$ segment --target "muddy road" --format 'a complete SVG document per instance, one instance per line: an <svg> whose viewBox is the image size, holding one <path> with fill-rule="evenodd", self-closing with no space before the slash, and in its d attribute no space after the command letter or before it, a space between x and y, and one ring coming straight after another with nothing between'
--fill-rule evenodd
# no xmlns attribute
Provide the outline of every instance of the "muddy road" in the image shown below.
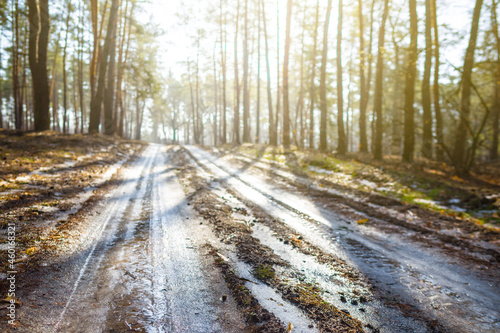
<svg viewBox="0 0 500 333"><path fill-rule="evenodd" d="M260 167L255 163L240 163L196 147L150 145L135 161L120 171L120 183L85 214L84 223L89 226L82 235L79 246L71 253L49 259L20 277L29 283L20 283L19 294L22 305L18 310L19 326L7 330L16 332L252 332L326 332L500 332L500 282L496 259L487 255L499 249L458 251L452 252L436 234L419 239L417 231L379 219L373 224L363 222L371 217L345 203L342 211L328 204L336 199L325 190L306 185L298 176Z"/></svg>

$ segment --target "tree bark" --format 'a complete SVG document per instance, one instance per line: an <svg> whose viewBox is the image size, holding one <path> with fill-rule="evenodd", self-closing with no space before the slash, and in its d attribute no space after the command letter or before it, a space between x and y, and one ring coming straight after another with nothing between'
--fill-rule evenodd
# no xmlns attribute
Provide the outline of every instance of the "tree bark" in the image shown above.
<svg viewBox="0 0 500 333"><path fill-rule="evenodd" d="M99 132L102 106L105 90L105 82L108 66L109 57L111 52L113 36L114 36L118 11L120 0L112 0L110 15L108 21L108 26L103 50L100 56L99 67L99 74L95 96L92 97L89 130L90 133L94 134Z"/></svg>
<svg viewBox="0 0 500 333"><path fill-rule="evenodd" d="M432 147L433 135L432 133L433 123L431 105L431 99L430 84L432 60L432 46L431 7L431 0L426 0L425 3L426 9L425 18L425 41L426 45L425 54L425 62L424 75L422 83L422 96L423 118L423 130L422 155L430 160L433 156Z"/></svg>
<svg viewBox="0 0 500 333"><path fill-rule="evenodd" d="M338 15L337 43L337 91L338 107L337 118L338 140L337 153L340 155L345 155L347 147L346 146L346 139L343 116L344 112L343 89L343 82L342 59L342 35L343 13L343 4L342 0L339 0Z"/></svg>
<svg viewBox="0 0 500 333"><path fill-rule="evenodd" d="M328 29L332 7L332 0L328 0L328 4L324 26L323 42L322 61L320 79L320 109L321 113L320 134L320 144L319 148L322 152L327 150L327 114L328 108L327 104L326 87L326 71L328 51Z"/></svg>
<svg viewBox="0 0 500 333"><path fill-rule="evenodd" d="M283 144L285 148L290 148L290 111L289 98L288 75L289 59L290 47L291 39L290 41L291 20L293 0L288 0L287 5L286 31L285 44L285 50L283 68L283 134Z"/></svg>
<svg viewBox="0 0 500 333"><path fill-rule="evenodd" d="M234 78L235 97L236 99L234 107L234 114L233 135L233 144L240 145L240 113L239 109L240 99L240 94L238 72L238 36L239 18L240 4L240 0L237 0L237 13L235 26L234 49L234 58L235 80Z"/></svg>
<svg viewBox="0 0 500 333"><path fill-rule="evenodd" d="M63 131L66 135L68 132L68 121L67 116L68 118L67 87L67 70L66 68L67 52L69 29L70 16L72 11L72 5L70 1L67 1L67 9L66 26L65 39L65 43L63 51L63 109L64 107L63 114Z"/></svg>
<svg viewBox="0 0 500 333"><path fill-rule="evenodd" d="M23 107L22 90L20 86L19 78L20 72L19 47L20 42L19 31L19 11L18 0L12 1L13 9L12 34L13 41L12 42L12 85L14 101L14 107L15 129L18 130L22 130L24 126Z"/></svg>
<svg viewBox="0 0 500 333"><path fill-rule="evenodd" d="M431 0L432 11L431 22L434 32L434 43L435 61L434 74L433 93L434 107L436 123L436 139L437 143L436 150L436 157L438 161L444 161L444 145L443 122L441 110L440 100L439 79L440 57L440 47L438 31L437 16L437 7L436 0Z"/></svg>
<svg viewBox="0 0 500 333"><path fill-rule="evenodd" d="M244 41L243 68L244 72L243 83L243 108L244 106L243 115L243 142L246 143L250 142L250 133L249 114L250 110L249 91L249 79L248 74L249 68L248 59L249 61L248 40L248 0L245 0L244 28Z"/></svg>
<svg viewBox="0 0 500 333"><path fill-rule="evenodd" d="M266 52L266 60L267 82L267 94L269 117L269 145L276 145L277 143L275 128L274 124L273 105L272 95L271 88L271 76L270 71L269 50L267 32L267 26L265 12L265 5L264 0L261 0L262 8L262 15L264 27L264 35Z"/></svg>
<svg viewBox="0 0 500 333"><path fill-rule="evenodd" d="M107 135L112 135L115 133L114 118L114 112L115 83L115 73L116 51L116 37L117 39L116 29L115 29L111 44L110 57L107 76L107 85L105 89L104 104L104 133Z"/></svg>
<svg viewBox="0 0 500 333"><path fill-rule="evenodd" d="M492 9L491 7L492 15L492 28L495 38L497 53L496 73L495 96L495 103L492 114L492 134L490 150L490 160L493 162L498 160L499 129L500 107L500 38L498 30L497 9L497 0L492 0Z"/></svg>
<svg viewBox="0 0 500 333"><path fill-rule="evenodd" d="M362 5L364 0L359 0L358 3L359 30L360 32L360 96L360 106L359 127L360 139L359 150L362 152L367 152L368 146L366 132L366 118L367 96L365 78L365 70L366 62L365 57L364 34L364 28L363 9Z"/></svg>
<svg viewBox="0 0 500 333"><path fill-rule="evenodd" d="M280 74L280 27L279 0L277 0L277 9L276 14L277 24L276 28L277 28L277 80L277 93L276 114L275 125L276 141L275 145L278 145L279 137L279 116L281 108L281 103L280 105L281 97Z"/></svg>
<svg viewBox="0 0 500 333"><path fill-rule="evenodd" d="M33 92L33 103L35 122L35 131L41 131L50 129L49 98L49 90L47 72L47 52L49 33L49 7L48 0L28 0L30 29L29 42L29 59L32 76Z"/></svg>
<svg viewBox="0 0 500 333"><path fill-rule="evenodd" d="M257 92L256 115L256 130L255 143L258 144L260 143L260 124L261 94L261 82L260 78L261 68L261 2L258 0L258 31L257 60L258 58L257 65Z"/></svg>
<svg viewBox="0 0 500 333"><path fill-rule="evenodd" d="M474 62L474 54L476 45L481 9L483 4L483 0L476 0L473 16L469 43L465 57L462 78L462 89L461 104L460 117L455 134L455 141L453 153L453 158L456 171L459 174L465 174L469 172L467 165L466 151L468 132L467 123L469 122L470 110L470 101L472 85L472 70Z"/></svg>
<svg viewBox="0 0 500 333"><path fill-rule="evenodd" d="M227 144L227 122L226 118L227 113L226 108L227 108L226 101L226 58L225 54L226 48L226 31L224 28L224 37L223 34L223 4L222 0L220 0L220 42L221 56L222 78L222 86L223 84L222 93L222 129L221 144Z"/></svg>
<svg viewBox="0 0 500 333"><path fill-rule="evenodd" d="M314 115L316 87L315 86L316 63L317 43L318 32L319 22L319 0L318 0L316 6L314 37L312 56L310 91L310 100L309 121L310 119L309 128L309 148L313 149L315 148L314 139Z"/></svg>
<svg viewBox="0 0 500 333"><path fill-rule="evenodd" d="M413 159L415 140L414 125L414 101L415 87L416 69L418 58L417 42L418 34L418 24L416 0L409 0L410 20L410 39L411 37L408 59L408 67L406 73L404 97L405 95L404 130L404 135L403 160L411 162Z"/></svg>
<svg viewBox="0 0 500 333"><path fill-rule="evenodd" d="M385 29L386 21L388 16L389 8L389 0L385 0L383 14L379 32L378 45L378 50L376 70L374 101L374 111L376 115L376 130L375 141L374 158L380 161L383 157L383 114L382 110L383 94L383 79L384 59Z"/></svg>

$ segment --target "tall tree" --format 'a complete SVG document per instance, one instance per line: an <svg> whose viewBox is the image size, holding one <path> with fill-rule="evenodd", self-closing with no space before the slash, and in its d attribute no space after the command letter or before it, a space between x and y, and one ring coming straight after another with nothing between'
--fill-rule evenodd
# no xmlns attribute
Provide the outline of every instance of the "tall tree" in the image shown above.
<svg viewBox="0 0 500 333"><path fill-rule="evenodd" d="M414 117L414 103L415 89L416 69L418 58L417 42L418 34L418 26L417 7L416 0L409 0L410 24L410 46L408 52L408 57L405 84L404 97L405 95L404 118L404 134L403 159L410 163L413 159L415 140Z"/></svg>
<svg viewBox="0 0 500 333"><path fill-rule="evenodd" d="M14 101L14 112L15 126L16 130L22 130L24 126L23 107L22 96L22 91L20 83L20 75L21 63L20 58L21 52L19 52L20 44L20 31L19 14L20 10L19 7L18 0L14 0L12 3L12 12L13 16L12 21L12 68L12 86Z"/></svg>
<svg viewBox="0 0 500 333"><path fill-rule="evenodd" d="M309 148L313 149L315 148L314 137L314 116L316 88L315 83L316 63L317 43L319 20L319 0L318 0L316 6L315 22L314 31L312 57L310 85L310 89L309 93L310 95L309 126Z"/></svg>
<svg viewBox="0 0 500 333"><path fill-rule="evenodd" d="M248 35L248 0L245 0L244 28L244 35L243 64L244 75L243 80L243 104L244 109L243 116L243 142L247 143L250 142L250 126L249 122L250 112L249 87L249 79L248 75L249 69L249 64Z"/></svg>
<svg viewBox="0 0 500 333"><path fill-rule="evenodd" d="M226 34L225 26L223 20L223 0L220 0L220 48L221 56L222 78L222 119L221 117L222 127L221 144L226 144L227 140L227 126L226 113L227 115L226 108L227 108L226 101L226 42L226 38L225 34Z"/></svg>
<svg viewBox="0 0 500 333"><path fill-rule="evenodd" d="M469 134L468 125L471 110L470 105L470 101L472 86L472 70L474 62L474 55L476 47L480 16L483 0L476 0L473 16L469 42L465 57L462 78L462 89L461 102L460 117L455 135L455 140L453 152L453 161L458 174L464 174L468 172L469 166L469 162L473 161L473 156L466 156L466 149L468 134Z"/></svg>
<svg viewBox="0 0 500 333"><path fill-rule="evenodd" d="M431 24L433 28L434 34L434 50L435 60L434 73L433 92L434 108L436 124L436 139L437 143L436 150L436 156L437 160L442 161L444 160L444 144L443 123L443 119L441 111L440 98L439 76L440 62L440 47L438 30L437 17L437 7L436 0L431 0L432 12L431 20Z"/></svg>
<svg viewBox="0 0 500 333"><path fill-rule="evenodd" d="M69 25L72 11L72 5L71 1L66 0L67 10L67 15L65 24L66 26L65 38L65 42L63 50L63 96L63 132L68 133L68 112L67 79L67 70L66 65L67 59L67 55L68 39L70 27Z"/></svg>
<svg viewBox="0 0 500 333"><path fill-rule="evenodd" d="M267 83L267 94L269 117L269 145L277 145L277 139L274 122L273 108L273 104L271 88L271 79L270 68L269 49L268 42L267 25L265 13L265 5L264 0L261 0L262 8L262 16L264 27L265 51L266 61Z"/></svg>
<svg viewBox="0 0 500 333"><path fill-rule="evenodd" d="M495 38L496 47L497 55L496 72L495 95L495 103L492 114L492 134L490 150L490 161L497 161L498 159L499 130L500 106L500 38L498 30L497 9L497 0L492 0L491 16L492 22L492 28Z"/></svg>
<svg viewBox="0 0 500 333"><path fill-rule="evenodd" d="M240 144L240 113L239 109L240 99L240 94L238 72L239 72L238 65L238 36L239 18L240 4L240 0L237 0L237 12L235 25L234 48L234 63L235 77L234 81L235 97L234 114L233 137L233 144Z"/></svg>
<svg viewBox="0 0 500 333"><path fill-rule="evenodd" d="M326 91L326 71L328 51L328 30L330 18L332 7L332 0L328 0L328 4L324 26L323 39L322 62L321 66L320 83L320 109L321 113L320 134L320 144L319 148L322 152L327 150L327 113L328 109Z"/></svg>
<svg viewBox="0 0 500 333"><path fill-rule="evenodd" d="M117 33L115 28L115 30L112 37L110 49L109 63L108 67L107 76L107 83L105 88L104 103L104 133L107 135L112 135L115 133L114 118L113 112L114 110L115 84L115 74L116 52L116 47Z"/></svg>
<svg viewBox="0 0 500 333"><path fill-rule="evenodd" d="M342 35L343 13L343 4L342 0L339 0L338 15L337 43L337 91L338 107L337 118L338 138L338 142L337 153L341 155L345 154L347 149L343 115L344 109L343 102L343 85L342 56Z"/></svg>
<svg viewBox="0 0 500 333"><path fill-rule="evenodd" d="M386 22L389 10L389 0L385 0L383 14L379 32L378 45L378 49L375 84L374 103L374 112L376 116L376 128L374 158L380 160L383 156L383 118L382 111L383 103L382 105L383 93L383 80L384 58L385 30Z"/></svg>
<svg viewBox="0 0 500 333"><path fill-rule="evenodd" d="M32 77L33 105L34 110L35 126L35 131L41 131L50 129L49 98L49 89L47 73L47 53L49 34L49 5L48 0L28 0L30 29L29 40L29 60Z"/></svg>
<svg viewBox="0 0 500 333"><path fill-rule="evenodd" d="M276 28L277 36L277 50L276 54L277 64L277 92L276 115L275 126L276 138L276 145L278 144L279 132L279 118L281 107L281 95L280 74L281 70L280 65L280 19L279 4L280 6L279 0L277 0L277 4L276 8L277 8L276 14L277 24Z"/></svg>
<svg viewBox="0 0 500 333"><path fill-rule="evenodd" d="M289 98L288 75L289 58L291 38L290 40L291 20L293 0L288 0L287 5L286 31L285 46L285 50L283 68L283 144L286 149L290 146L290 111Z"/></svg>
<svg viewBox="0 0 500 333"><path fill-rule="evenodd" d="M121 0L112 0L112 3L110 13L108 20L108 25L103 50L100 56L98 80L95 95L92 96L89 130L90 133L98 133L100 124L102 106L105 90L106 81L105 81L108 68L108 64L112 46L113 38L115 31L119 5Z"/></svg>
<svg viewBox="0 0 500 333"><path fill-rule="evenodd" d="M258 1L258 28L257 26L258 31L257 61L257 92L256 115L256 130L255 143L260 144L260 121L261 97L260 99L261 94L261 90L260 86L261 82L260 78L261 66L261 4L260 0L256 0Z"/></svg>
<svg viewBox="0 0 500 333"><path fill-rule="evenodd" d="M362 152L367 152L368 146L366 132L366 109L368 100L367 96L365 78L365 70L366 62L365 57L364 34L363 2L363 0L358 0L358 7L359 29L360 42L359 46L360 58L360 90L361 100L359 120L360 145L359 150Z"/></svg>
<svg viewBox="0 0 500 333"><path fill-rule="evenodd" d="M427 158L432 158L432 149L433 133L432 135L433 122L431 106L431 97L430 84L432 60L432 28L431 17L432 15L431 0L426 0L425 3L426 10L425 15L425 61L424 74L422 84L422 96L423 118L423 132L422 155Z"/></svg>

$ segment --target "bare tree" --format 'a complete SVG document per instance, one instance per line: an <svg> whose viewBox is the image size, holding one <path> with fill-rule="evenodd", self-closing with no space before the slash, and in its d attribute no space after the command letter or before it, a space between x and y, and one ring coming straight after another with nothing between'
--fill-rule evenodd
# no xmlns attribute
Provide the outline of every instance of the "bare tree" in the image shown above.
<svg viewBox="0 0 500 333"><path fill-rule="evenodd" d="M380 28L378 42L378 50L376 70L374 101L374 112L376 115L376 130L375 141L374 158L380 160L383 158L383 117L382 113L383 85L384 54L385 34L385 27L389 9L389 0L385 0L383 14Z"/></svg>
<svg viewBox="0 0 500 333"><path fill-rule="evenodd" d="M343 4L342 0L339 0L338 15L337 43L337 91L338 107L337 118L338 138L338 142L337 153L341 155L345 154L347 149L346 142L346 138L344 126L343 111L344 106L343 105L343 85L342 56L342 38Z"/></svg>
<svg viewBox="0 0 500 333"><path fill-rule="evenodd" d="M290 48L290 42L291 44L290 36L292 8L293 3L292 0L288 0L287 5L286 33L285 46L285 51L283 67L283 144L287 149L290 145L290 113L289 98L288 75L289 58Z"/></svg>
<svg viewBox="0 0 500 333"><path fill-rule="evenodd" d="M320 135L320 144L319 148L322 152L327 150L327 112L328 108L327 104L326 87L326 71L328 51L328 29L332 7L332 0L328 0L328 4L324 26L323 43L322 60L320 80L320 108L321 112Z"/></svg>
<svg viewBox="0 0 500 333"><path fill-rule="evenodd" d="M424 75L422 83L422 96L423 118L423 134L422 155L427 158L431 159L433 154L432 149L432 144L433 138L432 131L433 123L431 105L431 97L430 84L432 60L432 24L431 19L432 13L431 4L431 0L426 0L425 3L426 10L425 17L425 62Z"/></svg>
<svg viewBox="0 0 500 333"><path fill-rule="evenodd" d="M310 119L309 128L309 146L311 149L315 149L314 138L314 115L316 87L315 84L316 63L317 43L318 32L319 20L319 0L318 0L316 6L315 22L314 31L312 57L311 72L310 93L309 91L310 96L310 100L309 121Z"/></svg>
<svg viewBox="0 0 500 333"><path fill-rule="evenodd" d="M266 60L267 82L267 97L268 101L269 121L269 145L277 145L277 139L274 122L273 108L273 104L271 88L271 81L270 68L269 53L268 38L267 29L267 25L265 13L265 5L264 0L261 0L262 8L262 15L264 27L264 35L266 52Z"/></svg>
<svg viewBox="0 0 500 333"><path fill-rule="evenodd" d="M473 16L469 43L465 57L462 78L462 91L460 117L456 131L454 148L452 156L456 171L459 174L467 174L473 161L473 156L475 149L469 150L468 155L470 156L466 156L467 137L468 137L469 131L467 124L468 123L471 109L470 106L470 101L472 86L472 70L474 62L474 56L478 32L481 9L483 4L483 0L476 0Z"/></svg>
<svg viewBox="0 0 500 333"><path fill-rule="evenodd" d="M49 7L48 0L28 0L30 29L29 42L29 59L32 76L35 130L41 131L50 129L49 98L49 90L47 72L47 52L49 32Z"/></svg>
<svg viewBox="0 0 500 333"><path fill-rule="evenodd" d="M406 74L404 95L405 99L404 128L404 136L403 159L410 163L413 159L414 147L415 143L414 122L414 103L415 89L416 69L418 58L417 42L418 34L418 21L416 0L409 0L410 22L410 46L409 50Z"/></svg>

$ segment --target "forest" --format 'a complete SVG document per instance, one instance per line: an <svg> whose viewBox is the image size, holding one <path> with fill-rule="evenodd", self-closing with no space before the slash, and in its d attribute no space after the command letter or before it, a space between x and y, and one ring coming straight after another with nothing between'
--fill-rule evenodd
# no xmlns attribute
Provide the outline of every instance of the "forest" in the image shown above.
<svg viewBox="0 0 500 333"><path fill-rule="evenodd" d="M0 0L0 331L11 332L306 332L460 332L500 332L500 274L500 63L499 0L25 0Z"/></svg>
<svg viewBox="0 0 500 333"><path fill-rule="evenodd" d="M163 27L136 18L147 15L147 3L132 1L71 1L35 2L2 1L1 126L6 129L27 130L53 130L64 133L98 133L140 139L143 131L151 140L216 145L220 144L263 143L314 149L344 155L349 152L371 153L376 160L388 155L400 156L408 163L418 156L452 164L458 174L468 174L475 161L494 161L498 160L500 48L497 17L497 2L469 1L448 3L435 0L421 1L316 1L277 2L242 0L203 4L191 3L183 5L176 18L189 41L184 60L165 68L157 49ZM461 18L459 26L449 25L451 15ZM450 14L446 14L449 5L463 9Z"/></svg>

